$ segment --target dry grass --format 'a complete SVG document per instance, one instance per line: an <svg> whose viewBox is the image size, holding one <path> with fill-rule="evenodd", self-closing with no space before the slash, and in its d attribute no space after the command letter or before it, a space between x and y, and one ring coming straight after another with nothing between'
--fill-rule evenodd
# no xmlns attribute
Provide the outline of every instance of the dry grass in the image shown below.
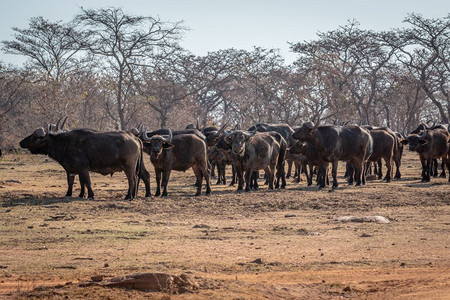
<svg viewBox="0 0 450 300"><path fill-rule="evenodd" d="M12 298L26 297L115 299L130 298L180 299L333 298L352 296L358 298L431 298L444 299L450 295L450 207L450 185L446 179L432 179L431 183L420 183L420 166L417 156L407 152L402 167L403 179L389 184L376 180L363 187L348 187L340 177L341 188L336 192L318 191L316 187L307 188L304 181L299 184L289 182L286 191L268 191L266 185L256 192L236 194L234 187L213 185L213 195L196 197L192 172L172 173L168 198L139 198L130 202L122 200L126 193L126 182L124 173L115 174L112 178L93 174L95 200L61 197L66 191L65 173L58 164L42 156L10 155L0 160L0 267L0 295ZM201 289L195 294L175 295L93 287L80 288L75 283L89 280L91 276L100 274L109 277L137 272L164 272L174 274L188 273L200 283ZM388 224L364 223L340 223L334 218L347 215L382 215L392 221ZM42 285L53 286L63 284L59 288L34 289ZM152 170L152 192L154 192L154 179Z"/></svg>

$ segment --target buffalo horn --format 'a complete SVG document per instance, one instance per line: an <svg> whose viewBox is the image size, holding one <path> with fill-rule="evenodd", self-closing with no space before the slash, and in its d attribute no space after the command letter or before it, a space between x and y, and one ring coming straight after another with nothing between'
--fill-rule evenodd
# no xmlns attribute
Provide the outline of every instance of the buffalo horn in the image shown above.
<svg viewBox="0 0 450 300"><path fill-rule="evenodd" d="M57 122L56 125L56 131L59 131L59 125L61 121L63 118L62 116Z"/></svg>
<svg viewBox="0 0 450 300"><path fill-rule="evenodd" d="M417 137L421 139L425 138L427 131L425 126L424 125L424 129L422 134Z"/></svg>
<svg viewBox="0 0 450 300"><path fill-rule="evenodd" d="M407 139L407 135L406 128L404 128L401 134L404 139Z"/></svg>
<svg viewBox="0 0 450 300"><path fill-rule="evenodd" d="M253 132L248 133L244 132L244 134L245 136L250 137L254 136L257 132L256 128L255 130L251 131Z"/></svg>
<svg viewBox="0 0 450 300"><path fill-rule="evenodd" d="M168 128L169 133L167 137L164 135L163 138L164 141L170 143L172 140L173 135L171 130L169 129Z"/></svg>
<svg viewBox="0 0 450 300"><path fill-rule="evenodd" d="M147 129L145 129L142 135L142 139L145 141L149 142L149 141L152 139L148 138L147 133Z"/></svg>
<svg viewBox="0 0 450 300"><path fill-rule="evenodd" d="M66 116L63 121L61 125L58 130L59 131L63 131L64 129L65 124L68 118L67 116Z"/></svg>
<svg viewBox="0 0 450 300"><path fill-rule="evenodd" d="M225 132L225 129L228 124L227 122L223 124L217 133L217 136L219 136Z"/></svg>

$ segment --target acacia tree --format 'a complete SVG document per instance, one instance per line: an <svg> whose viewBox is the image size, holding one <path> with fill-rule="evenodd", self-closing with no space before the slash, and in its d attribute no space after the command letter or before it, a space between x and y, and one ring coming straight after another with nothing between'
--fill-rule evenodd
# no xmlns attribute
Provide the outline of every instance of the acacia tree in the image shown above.
<svg viewBox="0 0 450 300"><path fill-rule="evenodd" d="M361 41L361 32L356 21L350 21L347 25L339 27L339 29L323 33L318 33L318 40L307 42L292 44L290 49L301 56L296 63L304 71L310 72L314 79L310 88L313 95L312 104L320 101L320 106L315 112L325 116L314 115L322 119L330 118L337 115L348 114L348 109L353 105L350 101L351 94L349 90L349 80L356 74L360 67L360 63L363 58L358 54L359 46L363 46L364 41ZM318 83L321 83L317 88L313 85Z"/></svg>
<svg viewBox="0 0 450 300"><path fill-rule="evenodd" d="M206 126L208 121L212 121L216 119L221 119L217 121L223 121L223 111L221 111L225 95L233 88L232 81L235 77L237 62L240 52L234 49L227 49L209 53L205 56L201 57L194 57L191 62L191 74L187 79L187 85L192 95L193 104L197 107L196 114L199 118L201 125Z"/></svg>
<svg viewBox="0 0 450 300"><path fill-rule="evenodd" d="M29 28L23 29L12 27L15 32L15 40L11 41L2 41L3 46L2 49L6 53L25 56L29 58L34 69L38 71L42 71L44 75L53 81L60 82L66 74L70 72L74 65L75 59L75 54L80 50L80 46L76 43L72 37L78 36L72 25L60 21L52 22L41 17L35 17L30 19Z"/></svg>
<svg viewBox="0 0 450 300"><path fill-rule="evenodd" d="M442 19L427 19L418 14L411 14L406 17L404 21L412 26L411 28L399 30L397 39L391 42L400 52L398 56L399 61L404 64L419 83L421 88L437 109L441 120L445 123L449 123L450 115L450 100L448 92L449 88L450 70L448 62L448 56L450 52L450 15Z"/></svg>
<svg viewBox="0 0 450 300"><path fill-rule="evenodd" d="M98 58L100 69L105 79L104 89L110 90L111 96L106 99L106 110L119 129L125 129L131 121L133 115L143 107L136 102L140 100L133 78L138 70L144 66L150 68L155 60L162 54L167 55L171 49L176 48L176 44L184 30L180 22L172 23L164 22L156 18L130 15L119 8L104 8L95 10L83 8L81 13L76 16L75 21L81 33L78 40L81 46L87 51Z"/></svg>

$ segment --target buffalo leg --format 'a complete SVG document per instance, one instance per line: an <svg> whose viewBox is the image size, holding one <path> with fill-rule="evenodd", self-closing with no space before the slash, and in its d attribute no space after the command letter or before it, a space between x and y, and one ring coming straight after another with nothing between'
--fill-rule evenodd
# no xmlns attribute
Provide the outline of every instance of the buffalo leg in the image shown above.
<svg viewBox="0 0 450 300"><path fill-rule="evenodd" d="M144 182L145 186L146 194L145 192L145 197L149 197L151 196L150 185L150 174L146 168L142 165L140 170L139 173L139 178Z"/></svg>
<svg viewBox="0 0 450 300"><path fill-rule="evenodd" d="M80 182L84 182L87 188L88 192L88 199L94 199L94 194L92 189L91 184L89 173L89 171L85 170L79 174Z"/></svg>
<svg viewBox="0 0 450 300"><path fill-rule="evenodd" d="M449 172L449 183L450 181L450 149L449 152L446 157L443 158L444 161L447 167L447 171Z"/></svg>
<svg viewBox="0 0 450 300"><path fill-rule="evenodd" d="M338 161L333 161L332 164L332 170L333 184L332 188L335 189L339 188L338 187L337 175Z"/></svg>
<svg viewBox="0 0 450 300"><path fill-rule="evenodd" d="M321 189L325 187L325 181L326 171L328 168L328 162L320 164L317 173L317 177L319 185L319 189Z"/></svg>
<svg viewBox="0 0 450 300"><path fill-rule="evenodd" d="M432 161L430 177L431 177L431 173L433 177L438 177L438 161L437 159L433 159Z"/></svg>
<svg viewBox="0 0 450 300"><path fill-rule="evenodd" d="M239 192L243 190L244 184L244 171L242 167L242 166L235 165L236 179L238 186L237 191Z"/></svg>
<svg viewBox="0 0 450 300"><path fill-rule="evenodd" d="M392 169L393 165L392 158L386 157L384 159L386 164L387 170L387 172L385 178L386 182L390 182L391 180Z"/></svg>
<svg viewBox="0 0 450 300"><path fill-rule="evenodd" d="M129 200L133 199L136 195L136 189L137 177L138 177L136 173L135 167L131 166L127 167L129 168L125 168L125 173L127 177L128 181L128 191L126 197L125 195L125 200Z"/></svg>
<svg viewBox="0 0 450 300"><path fill-rule="evenodd" d="M293 160L289 159L290 160L285 160L287 161L288 169L286 174L286 178L289 178L291 175L292 170ZM294 171L294 175L295 177L295 173Z"/></svg>
<svg viewBox="0 0 450 300"><path fill-rule="evenodd" d="M382 162L380 158L376 163L377 164L377 168L378 174L377 172L378 178L378 179L382 179L383 176L382 171Z"/></svg>
<svg viewBox="0 0 450 300"><path fill-rule="evenodd" d="M446 178L445 166L446 164L445 159L443 158L441 163L441 167L442 171L439 177L442 178Z"/></svg>
<svg viewBox="0 0 450 300"><path fill-rule="evenodd" d="M209 195L211 192L211 188L210 175L207 169L208 168L203 167L203 169L200 165L200 169L201 175L204 179L205 177L206 185L206 195ZM220 172L221 164L217 164L218 175L220 178L221 170ZM200 182L202 182L202 179L200 179ZM201 185L200 186L201 188ZM199 191L200 193L200 190Z"/></svg>
<svg viewBox="0 0 450 300"><path fill-rule="evenodd" d="M220 167L220 171L221 183L224 185L226 185L226 175L225 177L226 171L226 164L225 162L221 162Z"/></svg>
<svg viewBox="0 0 450 300"><path fill-rule="evenodd" d="M248 192L250 191L253 177L254 175L254 173L251 168L247 168L246 172L245 173L245 191Z"/></svg>
<svg viewBox="0 0 450 300"><path fill-rule="evenodd" d="M236 182L236 170L234 164L232 164L232 179L229 185L230 186L234 186Z"/></svg>
<svg viewBox="0 0 450 300"><path fill-rule="evenodd" d="M310 163L309 166L309 174L307 174L307 186L311 186L312 184L312 182L313 172L314 174L313 169L314 167L312 163Z"/></svg>
<svg viewBox="0 0 450 300"><path fill-rule="evenodd" d="M276 184L276 188L280 188L284 189L286 185L286 181L285 166L284 161L283 163L279 165L277 163L277 167L276 178L277 176ZM281 180L281 187L279 184L280 178Z"/></svg>
<svg viewBox="0 0 450 300"><path fill-rule="evenodd" d="M353 165L351 163L347 163L346 170L347 168L348 180L348 185L353 185L355 176L355 169Z"/></svg>
<svg viewBox="0 0 450 300"><path fill-rule="evenodd" d="M429 166L430 168L432 167L428 165L428 160L427 160L424 158L420 157L420 159L422 167L422 182L426 182L429 181L427 178L429 174Z"/></svg>
<svg viewBox="0 0 450 300"><path fill-rule="evenodd" d="M360 186L363 181L362 179L364 175L363 172L364 166L363 168L364 163L356 162L352 165L354 165L355 173L355 177L356 185L354 186Z"/></svg>
<svg viewBox="0 0 450 300"><path fill-rule="evenodd" d="M79 175L80 183L80 191L79 198L84 198L85 190L85 185L84 181L82 181L80 176Z"/></svg>
<svg viewBox="0 0 450 300"><path fill-rule="evenodd" d="M401 158L399 159L400 158L395 158L396 172L395 177L393 178L398 179L402 178L401 177L400 167L401 165Z"/></svg>
<svg viewBox="0 0 450 300"><path fill-rule="evenodd" d="M199 196L201 194L202 182L202 173L199 167L200 166L194 165L193 164L192 168L196 177L196 184L197 190L195 196Z"/></svg>
<svg viewBox="0 0 450 300"><path fill-rule="evenodd" d="M167 188L170 176L170 170L166 171L164 171L163 174L162 179L161 186L163 190L162 196L165 197L167 197ZM200 181L200 187L201 185L201 179Z"/></svg>
<svg viewBox="0 0 450 300"><path fill-rule="evenodd" d="M68 197L72 196L73 187L75 176L76 175L72 175L68 173L70 172L66 172L67 175L68 189L65 196Z"/></svg>
<svg viewBox="0 0 450 300"><path fill-rule="evenodd" d="M216 163L212 162L214 163L211 163L211 171L210 175L212 179L213 178L216 177L215 173L216 165L217 167Z"/></svg>
<svg viewBox="0 0 450 300"><path fill-rule="evenodd" d="M155 174L156 184L157 185L156 189L155 196L160 196L161 192L161 170L155 170Z"/></svg>

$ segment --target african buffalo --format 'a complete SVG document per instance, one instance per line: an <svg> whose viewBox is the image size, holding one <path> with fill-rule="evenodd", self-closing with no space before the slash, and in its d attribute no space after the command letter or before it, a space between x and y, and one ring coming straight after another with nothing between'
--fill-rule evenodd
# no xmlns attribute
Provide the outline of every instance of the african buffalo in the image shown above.
<svg viewBox="0 0 450 300"><path fill-rule="evenodd" d="M331 125L323 126L315 125L311 122L308 122L294 132L293 138L302 141L309 141L313 147L317 149L320 163L319 172L322 178L320 188L326 187L324 179L329 163L332 162L333 189L338 188L337 175L338 160L351 162L355 170L356 184L358 187L361 183L365 183L365 176L363 171L365 163L372 153L373 141L368 131L356 125L340 126Z"/></svg>
<svg viewBox="0 0 450 300"><path fill-rule="evenodd" d="M447 130L440 128L428 130L424 127L422 132L419 134L411 134L407 136L404 133L404 137L400 142L405 145L409 144L409 150L417 152L419 155L422 166L422 182L429 182L430 180L432 160L436 158L443 158L448 168L450 168L449 149L450 134ZM450 182L450 175L449 180Z"/></svg>
<svg viewBox="0 0 450 300"><path fill-rule="evenodd" d="M286 141L287 145L288 148L293 146L296 142L292 137L293 132L294 134L294 130L290 125L282 123L280 124L273 124L259 123L248 128L247 130L250 132L255 131L255 130L259 132L276 132L280 134L284 139ZM288 169L286 175L285 173L285 177L289 178L291 174L293 162L294 161L288 158L286 160L288 164Z"/></svg>
<svg viewBox="0 0 450 300"><path fill-rule="evenodd" d="M208 169L207 151L205 142L195 134L186 134L172 135L172 132L169 128L168 135L154 135L149 138L146 131L141 135L144 143L144 151L150 155L150 159L155 169L157 185L155 196L161 195L161 185L163 189L162 196L167 196L167 187L170 176L172 170L183 172L192 167L197 179L196 183L197 189L196 196L200 195L201 191L203 177L206 181L206 194L210 194L210 177ZM161 173L162 175L162 183L161 180Z"/></svg>
<svg viewBox="0 0 450 300"><path fill-rule="evenodd" d="M142 151L142 142L132 134L124 131L104 132L98 132L93 130L83 129L79 129L58 133L51 130L52 126L48 125L47 129L41 128L36 129L33 134L23 139L20 143L20 147L29 149L32 154L41 154L48 155L59 163L65 170L67 174L68 188L66 196L71 196L75 175L79 175L81 186L80 198L84 196L84 186L86 186L88 191L88 198L93 199L94 195L91 186L89 171L97 172L103 175L112 174L116 172L124 171L128 180L128 191L125 199L131 199L135 197L137 192L138 176L142 178L146 186L146 197L150 195L150 185L149 180L150 176L144 165Z"/></svg>
<svg viewBox="0 0 450 300"><path fill-rule="evenodd" d="M382 129L374 129L369 131L373 140L373 150L372 154L369 158L369 163L374 162L378 163L380 161L378 170L379 174L379 179L381 176L381 157L385 160L387 171L385 178L386 182L390 182L392 177L392 167L394 155L394 150L396 145L396 141L392 134Z"/></svg>
<svg viewBox="0 0 450 300"><path fill-rule="evenodd" d="M243 190L244 180L244 172L245 174L245 182L246 184L245 191L250 191L250 182L252 177L253 171L264 170L269 180L269 189L274 189L274 183L275 173L279 160L281 147L274 137L267 133L258 133L254 131L251 133L245 132L241 130L236 130L227 134L224 139L231 147L231 154L234 164L238 180L238 191Z"/></svg>

